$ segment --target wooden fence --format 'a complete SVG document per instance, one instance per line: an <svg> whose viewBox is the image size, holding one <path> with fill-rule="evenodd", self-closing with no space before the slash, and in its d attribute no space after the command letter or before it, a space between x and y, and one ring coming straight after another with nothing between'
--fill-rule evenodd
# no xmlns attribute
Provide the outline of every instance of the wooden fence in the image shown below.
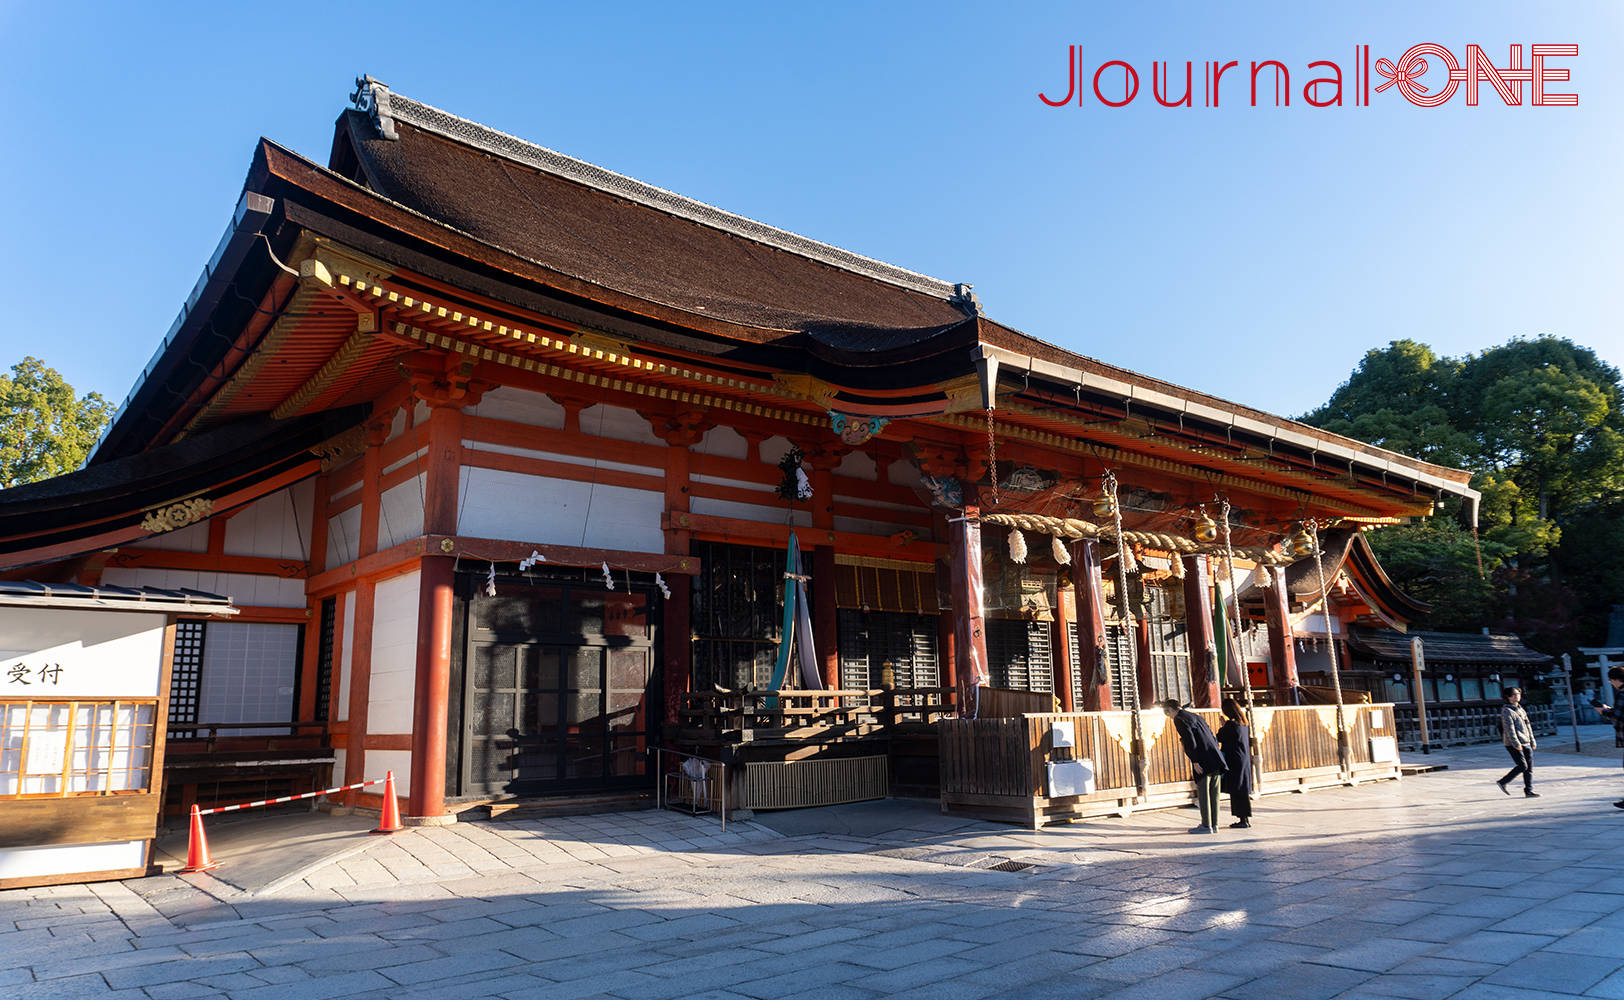
<svg viewBox="0 0 1624 1000"><path fill-rule="evenodd" d="M1030 714L1010 719L942 720L938 725L941 802L944 812L1021 823L1035 828L1049 822L1129 813L1137 809L1175 806L1195 800L1190 768L1170 720L1160 711L1143 712L1146 794L1138 794L1134 774L1132 713L1127 712ZM1261 794L1400 777L1392 705L1348 705L1344 710L1351 770L1344 772L1339 757L1335 706L1259 708L1254 710L1255 784ZM1052 798L1047 795L1047 763L1084 759L1093 771L1094 789L1090 794ZM1076 746L1056 748L1052 742L1055 722L1073 722ZM1196 710L1215 731L1220 723L1217 711Z"/></svg>
<svg viewBox="0 0 1624 1000"><path fill-rule="evenodd" d="M1502 739L1499 723L1502 701L1456 704L1427 704L1428 741L1431 746L1443 746L1498 742ZM1421 740L1415 707L1413 703L1396 705L1397 737L1402 748L1419 749ZM1557 718L1551 705L1524 705L1536 735L1555 734L1558 727ZM1567 719L1565 705L1561 719Z"/></svg>

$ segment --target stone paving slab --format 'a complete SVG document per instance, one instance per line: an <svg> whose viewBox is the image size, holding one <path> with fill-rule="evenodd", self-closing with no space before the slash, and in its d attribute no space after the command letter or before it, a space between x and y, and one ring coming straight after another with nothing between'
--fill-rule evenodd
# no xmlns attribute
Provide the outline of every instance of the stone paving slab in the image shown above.
<svg viewBox="0 0 1624 1000"><path fill-rule="evenodd" d="M1510 764L1498 745L1436 752L1450 770L1393 782L1261 798L1253 830L1188 835L1189 812L1172 810L1034 831L941 815L933 803L874 803L720 827L714 818L650 812L412 829L271 887L241 888L226 872L0 892L0 996L22 1000L46 997L433 1000L621 997L645 1000L919 997L941 1000L988 997L1235 998L1527 1000L1624 996L1624 813L1609 804L1624 791L1616 753L1590 752L1607 734L1586 733L1585 753L1535 754L1540 799L1502 796L1492 783ZM1021 872L990 872L985 866L1009 858L1034 866Z"/></svg>

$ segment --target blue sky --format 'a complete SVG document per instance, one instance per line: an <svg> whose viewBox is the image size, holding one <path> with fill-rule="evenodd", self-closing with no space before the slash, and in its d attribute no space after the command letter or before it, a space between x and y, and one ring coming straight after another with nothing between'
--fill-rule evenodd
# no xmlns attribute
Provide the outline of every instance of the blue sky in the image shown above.
<svg viewBox="0 0 1624 1000"><path fill-rule="evenodd" d="M325 164L334 121L361 71L421 101L735 212L950 281L972 282L991 317L1088 356L1281 414L1296 415L1322 402L1368 349L1407 336L1454 355L1545 332L1570 338L1624 366L1618 275L1624 260L1622 6L1604 3L1124 4L417 4L343 6L29 4L0 1L0 292L9 309L0 331L0 368L35 354L78 386L120 400L164 333L225 226L261 134ZM1463 53L1474 42L1502 67L1513 44L1578 43L1570 82L1550 89L1580 94L1578 108L1505 107L1486 85L1480 106L1412 107L1390 89L1366 107L1310 108L1300 98L1310 61L1336 59L1350 78L1355 44L1393 61L1421 41ZM1043 106L1037 92L1064 93L1066 48L1075 43L1089 68L1125 59L1143 76L1139 98L1126 108ZM1280 59L1293 73L1292 107L1248 107L1245 75L1249 61ZM1195 62L1196 108L1163 109L1150 100L1151 61ZM1222 108L1199 106L1203 60L1241 61L1225 78Z"/></svg>

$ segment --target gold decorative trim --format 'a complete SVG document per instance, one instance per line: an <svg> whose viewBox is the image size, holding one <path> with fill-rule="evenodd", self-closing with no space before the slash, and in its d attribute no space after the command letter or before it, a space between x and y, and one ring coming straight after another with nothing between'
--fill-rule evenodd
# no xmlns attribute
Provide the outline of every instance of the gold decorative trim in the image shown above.
<svg viewBox="0 0 1624 1000"><path fill-rule="evenodd" d="M208 517L213 507L213 501L202 497L196 497L148 512L140 526L145 530L154 534L174 530L200 521Z"/></svg>

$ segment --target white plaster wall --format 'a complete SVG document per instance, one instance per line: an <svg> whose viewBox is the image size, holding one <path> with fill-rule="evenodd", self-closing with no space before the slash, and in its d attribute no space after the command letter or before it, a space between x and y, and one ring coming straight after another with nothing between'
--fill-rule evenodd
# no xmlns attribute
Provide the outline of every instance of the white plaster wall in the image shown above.
<svg viewBox="0 0 1624 1000"><path fill-rule="evenodd" d="M410 734L412 729L416 666L417 622L421 573L414 571L378 582L375 592L367 725L368 734L390 735Z"/></svg>
<svg viewBox="0 0 1624 1000"><path fill-rule="evenodd" d="M137 868L144 866L148 840L118 842L14 848L0 850L0 879L25 878Z"/></svg>
<svg viewBox="0 0 1624 1000"><path fill-rule="evenodd" d="M590 468L595 467L658 477L664 477L664 468L605 460L586 456L572 455L516 446L503 445L464 439L461 444L467 449L534 458Z"/></svg>
<svg viewBox="0 0 1624 1000"><path fill-rule="evenodd" d="M700 474L694 474L689 477L693 483L722 486L772 495L776 495L776 484L772 485L757 482L737 480L726 477L712 476Z"/></svg>
<svg viewBox="0 0 1624 1000"><path fill-rule="evenodd" d="M343 618L340 629L342 646L338 656L340 674L337 706L333 707L332 717L338 721L344 721L349 719L350 693L354 647L355 610L356 592L350 591L341 595L341 605Z"/></svg>
<svg viewBox="0 0 1624 1000"><path fill-rule="evenodd" d="M274 577L201 571L113 567L104 571L103 582L115 586L133 587L150 586L165 589L190 589L230 597L235 604L247 606L290 607L307 607L303 580Z"/></svg>
<svg viewBox="0 0 1624 1000"><path fill-rule="evenodd" d="M665 442L654 435L651 423L633 410L604 404L596 404L582 410L579 415L581 431L586 434L596 435L662 447L666 447Z"/></svg>
<svg viewBox="0 0 1624 1000"><path fill-rule="evenodd" d="M377 546L380 551L402 542L422 536L425 496L425 475L421 474L382 493L380 497L380 513Z"/></svg>
<svg viewBox="0 0 1624 1000"><path fill-rule="evenodd" d="M702 454L745 460L749 458L749 443L744 437L732 428L719 426L707 431L701 441L692 447L692 451Z"/></svg>
<svg viewBox="0 0 1624 1000"><path fill-rule="evenodd" d="M664 496L661 492L543 477L483 468L463 467L459 491L459 534L464 536L654 553L663 552L665 543L659 520L664 509Z"/></svg>
<svg viewBox="0 0 1624 1000"><path fill-rule="evenodd" d="M383 779L391 769L394 773L397 797L409 796L411 789L411 763L412 755L410 751L383 750L367 750L365 757L365 779L358 776L356 780ZM384 786L378 785L364 790L382 795Z"/></svg>
<svg viewBox="0 0 1624 1000"><path fill-rule="evenodd" d="M763 462L776 466L790 450L793 444L787 439L780 436L774 436L761 443L759 459Z"/></svg>
<svg viewBox="0 0 1624 1000"><path fill-rule="evenodd" d="M428 444L423 444L414 452L405 455L381 469L379 474L386 476L398 469L416 461L428 452L429 448Z"/></svg>
<svg viewBox="0 0 1624 1000"><path fill-rule="evenodd" d="M462 412L473 417L476 428L478 419L488 418L552 429L564 428L565 410L545 394L507 386L502 386L485 393L478 406L464 408Z"/></svg>
<svg viewBox="0 0 1624 1000"><path fill-rule="evenodd" d="M226 522L224 551L229 554L304 561L308 558L314 493L314 480L306 480L255 501Z"/></svg>
<svg viewBox="0 0 1624 1000"><path fill-rule="evenodd" d="M931 540L931 531L928 527L841 516L837 515L833 519L834 530L871 535L891 535L907 530L913 531L918 539L925 541Z"/></svg>
<svg viewBox="0 0 1624 1000"><path fill-rule="evenodd" d="M333 569L358 559L361 518L361 506L358 504L329 518L326 569Z"/></svg>
<svg viewBox="0 0 1624 1000"><path fill-rule="evenodd" d="M395 439L405 432L407 425L407 411L403 408L398 408L392 416L390 428L385 440L386 442Z"/></svg>
<svg viewBox="0 0 1624 1000"><path fill-rule="evenodd" d="M891 462L888 467L888 479L891 484L922 490L925 488L918 469L914 464L905 460L899 459Z"/></svg>
<svg viewBox="0 0 1624 1000"><path fill-rule="evenodd" d="M786 520L786 512L783 506L767 506L701 497L693 497L689 503L692 513L735 518L751 521L783 524ZM794 509L794 524L803 527L811 527L811 513L803 504Z"/></svg>
<svg viewBox="0 0 1624 1000"><path fill-rule="evenodd" d="M333 750L335 760L333 774L333 786L340 786L351 783L352 779L347 774L347 753L345 749L339 748Z"/></svg>
<svg viewBox="0 0 1624 1000"><path fill-rule="evenodd" d="M125 543L122 547L202 553L207 551L209 526L207 520L172 531L159 533L135 542Z"/></svg>
<svg viewBox="0 0 1624 1000"><path fill-rule="evenodd" d="M844 456L841 462L834 470L834 475L849 478L873 482L877 480L877 464L873 458L865 452L859 451L853 451Z"/></svg>

